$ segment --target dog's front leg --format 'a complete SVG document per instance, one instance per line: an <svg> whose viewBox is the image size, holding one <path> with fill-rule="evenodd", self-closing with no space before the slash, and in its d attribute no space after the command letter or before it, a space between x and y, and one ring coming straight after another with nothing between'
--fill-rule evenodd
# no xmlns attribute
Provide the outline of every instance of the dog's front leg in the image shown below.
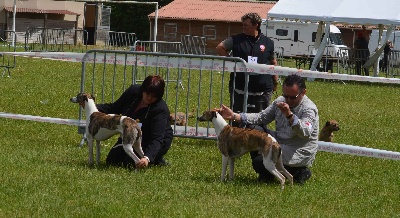
<svg viewBox="0 0 400 218"><path fill-rule="evenodd" d="M93 163L93 140L92 138L88 138L87 140L88 142L88 146L89 160L89 164L92 165Z"/></svg>
<svg viewBox="0 0 400 218"><path fill-rule="evenodd" d="M227 157L223 155L222 156L222 168L221 177L221 181L224 181L225 180L227 168L228 162L229 157Z"/></svg>
<svg viewBox="0 0 400 218"><path fill-rule="evenodd" d="M123 147L125 152L134 160L136 166L136 163L137 165L140 159L136 156L136 155L133 150L132 145L133 144L124 144Z"/></svg>

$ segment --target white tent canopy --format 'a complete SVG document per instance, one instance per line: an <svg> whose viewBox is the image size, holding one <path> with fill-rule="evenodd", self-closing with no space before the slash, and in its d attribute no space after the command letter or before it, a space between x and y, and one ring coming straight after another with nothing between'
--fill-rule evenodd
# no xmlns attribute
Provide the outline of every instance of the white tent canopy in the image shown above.
<svg viewBox="0 0 400 218"><path fill-rule="evenodd" d="M362 1L348 0L279 0L276 4L268 13L268 19L286 19L300 21L323 22L328 24L333 23L337 23L359 25L372 25L380 27L381 31L385 25L390 30L386 36L386 41L390 35L394 27L395 26L400 25L400 7L399 0L382 0L378 1L374 0L364 0ZM383 50L380 49L364 66L368 68L372 66L373 62L377 62L378 57ZM314 60L312 69L315 68L314 63L318 63L322 56L322 52L318 52ZM323 50L324 48L322 43L319 49ZM375 69L375 75L377 75L377 66Z"/></svg>
<svg viewBox="0 0 400 218"><path fill-rule="evenodd" d="M269 18L289 19L307 21L312 21L316 22L321 21L328 22L367 25L377 25L381 24L386 25L400 25L400 5L398 0L382 0L378 1L374 0L364 0L362 1L350 0L279 0L276 4L268 13Z"/></svg>

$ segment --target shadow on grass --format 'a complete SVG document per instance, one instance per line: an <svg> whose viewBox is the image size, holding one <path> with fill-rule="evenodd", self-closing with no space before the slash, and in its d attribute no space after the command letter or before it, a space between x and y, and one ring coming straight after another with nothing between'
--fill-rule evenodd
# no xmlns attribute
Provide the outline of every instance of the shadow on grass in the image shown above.
<svg viewBox="0 0 400 218"><path fill-rule="evenodd" d="M380 83L364 81L360 81L344 80L330 80L318 78L313 81L315 82L321 82L333 84L334 83L339 84L343 84L344 86L343 81L345 84L352 85L371 86L388 87L400 87L400 84L390 83Z"/></svg>
<svg viewBox="0 0 400 218"><path fill-rule="evenodd" d="M100 163L99 164L95 164L95 163L91 165L87 162L89 161L81 161L77 162L76 166L83 168L93 169L101 171L118 170L123 169L121 170L125 170L129 172L135 172L144 171L156 168L161 168L168 167L170 166L161 166L151 165L146 169L136 169L135 167L131 166L116 165L109 165L104 161L100 161Z"/></svg>
<svg viewBox="0 0 400 218"><path fill-rule="evenodd" d="M235 186L251 185L264 184L260 182L258 182L256 177L248 176L237 176L232 180L227 178L222 182L219 175L214 175L208 174L210 175L199 174L201 175L192 175L190 178L194 181L202 181L208 183L220 183L229 184ZM264 183L273 185L274 183L278 184L277 180L270 183Z"/></svg>

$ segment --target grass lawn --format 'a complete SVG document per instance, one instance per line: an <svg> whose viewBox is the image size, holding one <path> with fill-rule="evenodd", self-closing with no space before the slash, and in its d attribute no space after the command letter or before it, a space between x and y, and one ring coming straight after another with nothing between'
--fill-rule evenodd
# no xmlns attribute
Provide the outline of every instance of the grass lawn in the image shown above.
<svg viewBox="0 0 400 218"><path fill-rule="evenodd" d="M78 146L81 136L77 132L77 127L62 125L0 118L0 175L0 217L279 217L400 217L400 161L319 152L312 168L313 176L305 185L286 186L282 192L279 184L261 184L256 182L257 175L252 169L249 154L236 161L235 181L220 182L221 157L215 141L183 138L174 138L172 147L166 158L172 165L165 167L154 167L136 172L130 170L105 166L105 158L116 137L103 143L101 165L92 167L87 165L87 148ZM328 119L335 119L341 124L341 130L335 134L334 142L394 151L399 151L400 121L400 86L393 85L332 81L307 82L308 96L318 105L321 127ZM0 112L27 114L33 115L77 119L78 107L68 101L79 91L81 74L81 64L77 63L21 58L17 58L16 68L11 71L12 78L0 78Z"/></svg>

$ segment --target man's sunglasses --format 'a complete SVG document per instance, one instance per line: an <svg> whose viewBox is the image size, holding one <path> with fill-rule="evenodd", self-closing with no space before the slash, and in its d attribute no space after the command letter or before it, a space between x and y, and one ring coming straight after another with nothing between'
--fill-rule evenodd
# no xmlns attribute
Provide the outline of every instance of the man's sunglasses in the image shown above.
<svg viewBox="0 0 400 218"><path fill-rule="evenodd" d="M301 94L301 92L299 93L295 96L291 96L282 94L282 96L286 99L290 98L290 99L294 100L298 98L297 97Z"/></svg>

